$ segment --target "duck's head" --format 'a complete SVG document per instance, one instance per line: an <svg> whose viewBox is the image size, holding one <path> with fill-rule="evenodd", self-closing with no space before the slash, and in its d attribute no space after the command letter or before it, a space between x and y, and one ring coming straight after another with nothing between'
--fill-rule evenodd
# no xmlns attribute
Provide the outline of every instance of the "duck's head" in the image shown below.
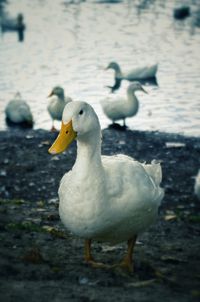
<svg viewBox="0 0 200 302"><path fill-rule="evenodd" d="M142 86L140 83L141 82L134 82L130 84L127 89L128 92L132 92L132 93L136 91L142 91L147 94L147 92Z"/></svg>
<svg viewBox="0 0 200 302"><path fill-rule="evenodd" d="M110 62L106 68L106 71L108 69L112 69L116 71L119 71L120 69L119 64L115 62Z"/></svg>
<svg viewBox="0 0 200 302"><path fill-rule="evenodd" d="M51 92L48 96L49 97L53 96L54 95L58 97L59 98L64 99L64 89L62 87L58 86L57 86L53 88Z"/></svg>
<svg viewBox="0 0 200 302"><path fill-rule="evenodd" d="M100 133L100 126L98 118L93 108L89 104L84 102L77 101L75 102L71 102L66 105L63 112L62 123L60 132L57 138L53 144L48 151L52 154L62 153L72 142L76 137L78 141L79 140L83 140L87 141L87 137L92 137L92 134L96 134Z"/></svg>

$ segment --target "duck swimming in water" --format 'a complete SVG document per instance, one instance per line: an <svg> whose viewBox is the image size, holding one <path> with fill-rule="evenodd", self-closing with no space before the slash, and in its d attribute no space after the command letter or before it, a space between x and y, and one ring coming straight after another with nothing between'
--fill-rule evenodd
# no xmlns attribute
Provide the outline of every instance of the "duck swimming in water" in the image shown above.
<svg viewBox="0 0 200 302"><path fill-rule="evenodd" d="M115 73L115 78L123 80L133 81L138 80L142 80L154 78L156 77L157 69L158 69L158 65L156 64L148 66L140 67L130 70L126 72L122 72L120 67L118 63L114 62L110 62L106 69L113 69Z"/></svg>

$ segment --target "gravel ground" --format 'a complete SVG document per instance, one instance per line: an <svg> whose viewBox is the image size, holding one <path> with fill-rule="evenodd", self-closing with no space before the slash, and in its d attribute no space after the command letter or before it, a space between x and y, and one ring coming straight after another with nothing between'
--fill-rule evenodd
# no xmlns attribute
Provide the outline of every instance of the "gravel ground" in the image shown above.
<svg viewBox="0 0 200 302"><path fill-rule="evenodd" d="M24 301L127 301L183 301L198 301L200 297L199 283L200 279L199 262L199 249L200 217L199 213L200 203L194 195L194 177L200 167L200 138L193 138L155 132L144 132L115 129L110 128L103 131L102 153L109 155L120 153L129 155L140 161L149 162L153 159L160 160L163 170L163 180L162 185L165 190L165 197L162 204L157 222L145 233L138 239L134 253L135 265L135 271L132 275L113 269L94 269L83 262L83 240L75 237L62 227L58 214L58 201L57 192L60 180L63 174L71 168L75 160L76 152L76 146L75 142L64 154L56 156L49 155L47 151L57 134L41 130L22 130L16 129L0 132L0 238L1 242L0 251L0 301ZM125 249L125 244L112 247L94 241L93 250L95 258L100 261L111 263L119 261Z"/></svg>

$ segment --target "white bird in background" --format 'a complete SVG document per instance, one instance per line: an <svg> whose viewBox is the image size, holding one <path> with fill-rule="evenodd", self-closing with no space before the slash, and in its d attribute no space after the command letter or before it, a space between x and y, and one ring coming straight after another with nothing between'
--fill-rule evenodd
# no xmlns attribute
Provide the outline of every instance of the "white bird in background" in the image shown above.
<svg viewBox="0 0 200 302"><path fill-rule="evenodd" d="M125 120L126 118L134 116L138 111L139 106L139 102L135 94L136 91L142 91L146 93L147 93L143 88L139 82L133 82L128 86L127 91L127 98L119 97L112 101L109 99L111 98L101 101L101 103L103 111L108 118L113 121L113 123L118 120L123 120L125 127Z"/></svg>
<svg viewBox="0 0 200 302"><path fill-rule="evenodd" d="M59 213L62 221L66 228L76 235L85 239L85 260L89 263L96 267L102 267L105 265L94 262L91 252L91 240L95 240L109 242L113 244L128 241L128 251L119 266L132 271L133 269L132 254L137 235L147 229L156 219L158 212L158 208L164 195L164 192L160 185L162 173L160 164L153 163L148 165L140 163L125 155L109 156L101 156L101 132L99 120L93 108L87 103L78 101L67 104L63 112L62 125L61 130L56 140L49 150L50 154L56 154L64 151L76 137L77 143L77 157L73 168L63 176L59 189Z"/></svg>
<svg viewBox="0 0 200 302"><path fill-rule="evenodd" d="M158 68L158 64L136 68L132 70L126 72L122 72L120 67L118 63L114 62L109 63L109 64L106 69L113 69L115 73L115 79L132 81L139 80L145 80L152 79L156 77L157 70Z"/></svg>
<svg viewBox="0 0 200 302"><path fill-rule="evenodd" d="M47 107L49 113L52 119L52 126L51 131L56 131L56 129L54 126L54 121L56 120L61 121L62 119L62 115L64 108L66 104L72 101L73 100L69 97L65 97L64 90L62 87L58 86L55 86L49 95L48 97L51 97L50 101Z"/></svg>
<svg viewBox="0 0 200 302"><path fill-rule="evenodd" d="M32 127L33 125L33 116L30 109L29 105L23 100L22 99L21 94L18 92L15 96L7 105L5 109L6 119L9 125L10 124L17 124L27 127L25 126Z"/></svg>
<svg viewBox="0 0 200 302"><path fill-rule="evenodd" d="M195 178L194 191L195 194L200 201L200 168Z"/></svg>

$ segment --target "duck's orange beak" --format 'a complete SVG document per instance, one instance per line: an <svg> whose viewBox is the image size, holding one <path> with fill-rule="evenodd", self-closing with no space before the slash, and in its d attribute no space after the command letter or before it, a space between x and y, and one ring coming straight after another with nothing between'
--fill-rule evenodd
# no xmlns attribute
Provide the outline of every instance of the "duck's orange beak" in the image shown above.
<svg viewBox="0 0 200 302"><path fill-rule="evenodd" d="M57 154L62 152L66 149L68 148L68 147L76 137L77 135L77 134L73 129L72 125L72 121L69 122L69 123L65 125L62 121L62 124L61 129L59 134L57 138L53 144L49 149L48 152L51 154Z"/></svg>

